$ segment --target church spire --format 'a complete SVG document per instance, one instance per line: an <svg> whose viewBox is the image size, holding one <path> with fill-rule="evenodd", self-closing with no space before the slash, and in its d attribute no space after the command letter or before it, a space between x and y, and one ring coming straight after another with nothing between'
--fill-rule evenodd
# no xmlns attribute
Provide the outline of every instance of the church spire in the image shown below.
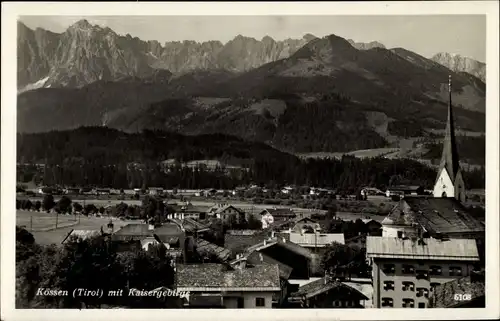
<svg viewBox="0 0 500 321"><path fill-rule="evenodd" d="M451 76L450 74L448 86L449 92L448 114L447 123L443 145L442 157L441 158L440 169L446 168L447 171L453 182L459 170L459 160L456 143L455 130L453 113L452 102L452 89Z"/></svg>
<svg viewBox="0 0 500 321"><path fill-rule="evenodd" d="M452 97L451 76L449 76L449 93L448 116L443 146L442 156L434 189L433 195L436 197L453 197L461 202L464 202L466 198L465 193L465 186L459 164L459 160L456 143L454 120L452 104Z"/></svg>

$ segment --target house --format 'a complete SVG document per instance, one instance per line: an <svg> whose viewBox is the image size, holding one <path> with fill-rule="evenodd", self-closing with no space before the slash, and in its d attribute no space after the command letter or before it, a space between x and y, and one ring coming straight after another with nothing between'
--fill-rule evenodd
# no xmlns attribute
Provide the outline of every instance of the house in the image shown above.
<svg viewBox="0 0 500 321"><path fill-rule="evenodd" d="M182 254L182 250L180 246L179 245L179 238L177 237L170 237L172 238L165 239L161 242L166 250L166 254L175 259L178 259ZM145 237L147 238L141 240L141 246L143 250L148 251L153 247L151 246L155 246L161 244L153 237Z"/></svg>
<svg viewBox="0 0 500 321"><path fill-rule="evenodd" d="M457 279L444 283L434 288L433 292L429 299L429 308L485 308L485 277L484 272L477 273L473 271L470 276Z"/></svg>
<svg viewBox="0 0 500 321"><path fill-rule="evenodd" d="M251 246L245 249L241 255L246 258L254 252L256 251L264 254L292 268L292 272L290 276L291 279L309 279L311 272L312 255L311 251L287 240L288 239L272 235L262 241Z"/></svg>
<svg viewBox="0 0 500 321"><path fill-rule="evenodd" d="M160 239L162 243L168 243L170 249L178 249L183 252L185 251L186 247L191 246L192 240L186 237L186 234L183 225L176 221L169 221L169 222L157 227L149 224L129 224L124 226L119 230L114 233L111 237L111 240L119 246L120 251L136 250L145 246L149 246L149 243L143 240L147 239L149 240L156 235Z"/></svg>
<svg viewBox="0 0 500 321"><path fill-rule="evenodd" d="M256 251L245 257L243 256L239 257L247 263L254 266L260 264L266 264L277 265L279 270L280 283L281 291L273 295L273 308L278 308L284 305L287 296L291 288L291 286L288 281L291 275L293 268L283 263L278 261L267 255L261 252L256 252Z"/></svg>
<svg viewBox="0 0 500 321"><path fill-rule="evenodd" d="M229 222L240 223L245 221L245 212L231 205L227 204L218 204L209 210L208 214L220 219L225 222Z"/></svg>
<svg viewBox="0 0 500 321"><path fill-rule="evenodd" d="M293 187L289 186L285 186L285 187L281 189L281 193L286 195L290 195L295 189Z"/></svg>
<svg viewBox="0 0 500 321"><path fill-rule="evenodd" d="M80 192L80 188L67 188L64 190L64 194L71 195L78 195Z"/></svg>
<svg viewBox="0 0 500 321"><path fill-rule="evenodd" d="M281 292L279 273L278 265L263 264L252 267L248 267L232 269L223 264L194 264L184 265L182 264L177 266L175 281L177 291L188 292L189 295L185 303L186 307L202 305L206 307L233 308L272 308L273 294ZM204 304L199 302L202 301L210 301L210 304Z"/></svg>
<svg viewBox="0 0 500 321"><path fill-rule="evenodd" d="M308 217L303 218L295 219L294 218L293 227L291 228L291 232L295 232L297 233L309 231L317 231L321 230L321 228L320 224L316 221Z"/></svg>
<svg viewBox="0 0 500 321"><path fill-rule="evenodd" d="M110 189L98 188L99 189L95 189L94 193L96 194L94 195L110 195L111 193Z"/></svg>
<svg viewBox="0 0 500 321"><path fill-rule="evenodd" d="M365 224L368 234L374 236L378 236L382 235L382 223L372 219L361 219L364 224Z"/></svg>
<svg viewBox="0 0 500 321"><path fill-rule="evenodd" d="M475 219L461 203L453 198L436 198L430 197L408 197L401 200L399 202L382 222L382 236L390 237L394 237L413 234L417 234L421 231L426 235L437 238L445 237L454 238L465 238L484 239L485 227L479 220Z"/></svg>
<svg viewBox="0 0 500 321"><path fill-rule="evenodd" d="M239 186L237 187L230 193L234 196L243 196L245 192L248 189L245 187Z"/></svg>
<svg viewBox="0 0 500 321"><path fill-rule="evenodd" d="M51 187L43 187L38 190L38 193L43 195L54 194L56 193L56 189Z"/></svg>
<svg viewBox="0 0 500 321"><path fill-rule="evenodd" d="M391 197L394 195L400 196L413 195L413 196L420 195L424 195L424 187L420 186L413 186L399 185L397 186L392 186L387 189L386 193L386 197Z"/></svg>
<svg viewBox="0 0 500 321"><path fill-rule="evenodd" d="M262 223L262 227L265 228L269 227L272 224L278 221L284 221L292 219L296 217L297 216L293 211L293 210L285 208L279 208L273 207L275 208L267 208L263 210L259 213Z"/></svg>
<svg viewBox="0 0 500 321"><path fill-rule="evenodd" d="M164 192L164 189L160 187L151 187L148 189L149 195L156 196L163 196Z"/></svg>
<svg viewBox="0 0 500 321"><path fill-rule="evenodd" d="M289 240L294 243L305 248L307 248L314 252L318 252L316 250L320 248L325 248L334 243L344 244L345 242L343 233L297 233L291 232L293 233L289 233Z"/></svg>
<svg viewBox="0 0 500 321"><path fill-rule="evenodd" d="M356 289L334 279L329 276L324 277L299 287L298 291L290 294L288 299L289 307L304 308L364 308L365 302L369 298Z"/></svg>
<svg viewBox="0 0 500 321"><path fill-rule="evenodd" d="M402 308L425 308L429 306L428 298L436 287L447 282L470 275L480 258L475 240L465 239L452 239L445 241L430 238L426 239L419 238L411 239L406 239L394 237L384 237L368 236L366 243L366 254L372 266L373 304L375 308Z"/></svg>
<svg viewBox="0 0 500 321"><path fill-rule="evenodd" d="M177 218L182 219L189 218L195 220L205 220L207 217L207 213L211 207L198 206L194 206L191 202L186 202L181 204L174 204L168 205L173 208L174 212L167 215L168 218Z"/></svg>

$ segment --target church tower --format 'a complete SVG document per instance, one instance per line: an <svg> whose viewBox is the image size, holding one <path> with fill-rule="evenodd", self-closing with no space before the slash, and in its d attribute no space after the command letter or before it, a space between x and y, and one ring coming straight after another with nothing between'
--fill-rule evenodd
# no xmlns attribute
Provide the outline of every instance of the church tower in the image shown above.
<svg viewBox="0 0 500 321"><path fill-rule="evenodd" d="M434 197L452 197L461 202L465 202L465 187L463 178L459 163L458 153L457 151L453 117L451 89L451 74L449 77L449 93L448 116L446 130L444 139L442 156L433 192Z"/></svg>

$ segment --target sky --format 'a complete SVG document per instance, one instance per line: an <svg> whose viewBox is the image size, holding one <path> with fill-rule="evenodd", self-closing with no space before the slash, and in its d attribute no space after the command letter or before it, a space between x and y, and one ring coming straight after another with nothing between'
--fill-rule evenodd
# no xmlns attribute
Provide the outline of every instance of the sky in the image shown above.
<svg viewBox="0 0 500 321"><path fill-rule="evenodd" d="M130 34L143 40L156 40L162 43L169 41L195 40L199 42L211 40L218 40L224 43L239 35L261 39L267 35L278 41L288 38L299 38L308 33L321 37L332 34L359 42L379 41L389 48L402 47L428 57L440 52L456 53L484 62L486 61L486 19L484 15L424 15L404 16L400 15L384 16L379 15L365 16L344 16L172 16L21 16L20 20L32 29L38 27L59 33L63 32L68 26L81 19L87 19L90 23L108 27L122 35Z"/></svg>

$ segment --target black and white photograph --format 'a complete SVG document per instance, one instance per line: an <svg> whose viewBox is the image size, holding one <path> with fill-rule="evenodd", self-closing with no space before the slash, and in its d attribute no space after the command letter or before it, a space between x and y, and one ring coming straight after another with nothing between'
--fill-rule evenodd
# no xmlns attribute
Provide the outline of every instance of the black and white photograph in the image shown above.
<svg viewBox="0 0 500 321"><path fill-rule="evenodd" d="M356 12L354 3L313 14L266 12L266 7L232 14L221 11L171 14L166 3L140 13L140 3L119 5L93 3L89 10L68 4L61 10L25 11L10 17L8 33L12 39L12 56L4 56L4 40L2 35L2 68L8 65L13 72L2 76L2 94L10 89L9 103L2 102L2 252L9 252L9 265L2 253L2 282L7 280L4 266L12 266L8 276L10 309L30 311L33 320L45 310L169 309L158 314L166 318L171 311L204 309L212 313L228 309L267 310L313 320L320 308L324 317L340 318L346 311L363 319L399 310L399 317L420 317L441 309L441 315L467 316L468 311L477 311L477 317L498 317L498 191L498 38L492 42L491 24L498 21L498 3L485 1L473 10L452 12L465 2L443 4L442 14L389 13L390 4L371 14L368 2L363 12ZM206 312L188 311L199 318ZM238 317L235 310L226 316Z"/></svg>

